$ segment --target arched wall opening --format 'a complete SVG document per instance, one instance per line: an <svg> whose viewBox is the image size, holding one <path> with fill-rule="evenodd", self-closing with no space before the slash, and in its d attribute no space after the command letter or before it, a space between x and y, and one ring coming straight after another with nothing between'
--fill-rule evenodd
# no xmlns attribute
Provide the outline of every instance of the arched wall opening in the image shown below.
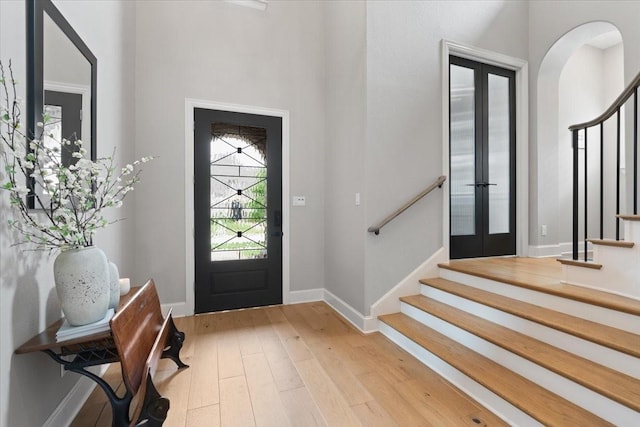
<svg viewBox="0 0 640 427"><path fill-rule="evenodd" d="M544 57L539 70L537 86L537 121L538 189L538 241L542 249L537 255L558 255L570 251L572 222L572 149L571 134L568 129L569 125L590 120L602 113L622 91L624 83L622 37L618 29L609 22L589 22L573 29L557 40ZM588 157L589 164L599 162L599 152L595 156L592 149ZM598 140L599 136L589 132L586 138L590 141ZM599 219L592 217L589 222L590 229L597 229L590 223ZM605 136L605 145L611 144L611 137ZM584 149L579 152L582 166ZM590 206L600 201L589 199ZM613 178L607 175L605 185ZM584 145L581 134L579 148ZM595 173L598 169L590 167Z"/></svg>

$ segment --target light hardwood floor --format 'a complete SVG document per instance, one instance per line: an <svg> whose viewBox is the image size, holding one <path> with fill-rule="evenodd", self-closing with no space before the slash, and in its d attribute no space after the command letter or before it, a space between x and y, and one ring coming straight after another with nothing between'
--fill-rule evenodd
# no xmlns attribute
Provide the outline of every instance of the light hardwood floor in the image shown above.
<svg viewBox="0 0 640 427"><path fill-rule="evenodd" d="M491 426L507 424L378 333L362 335L323 302L287 305L202 315L176 319L177 326L187 334L181 357L191 367L178 371L171 361L163 360L154 379L161 393L170 399L170 410L165 426L195 427L232 426ZM71 426L110 426L110 410L102 391L96 388ZM123 386L119 378L119 365L113 364L104 376L121 393Z"/></svg>

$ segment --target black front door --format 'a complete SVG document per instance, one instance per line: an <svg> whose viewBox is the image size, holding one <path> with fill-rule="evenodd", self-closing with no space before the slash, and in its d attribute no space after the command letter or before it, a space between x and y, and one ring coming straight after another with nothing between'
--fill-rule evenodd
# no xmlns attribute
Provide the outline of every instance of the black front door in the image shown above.
<svg viewBox="0 0 640 427"><path fill-rule="evenodd" d="M515 72L481 63L452 56L450 60L450 255L451 259L491 256L514 255L516 250L515 227L515 156L516 152L515 129Z"/></svg>
<svg viewBox="0 0 640 427"><path fill-rule="evenodd" d="M282 303L282 119L277 117L195 108L194 162L195 278L195 309L197 313Z"/></svg>

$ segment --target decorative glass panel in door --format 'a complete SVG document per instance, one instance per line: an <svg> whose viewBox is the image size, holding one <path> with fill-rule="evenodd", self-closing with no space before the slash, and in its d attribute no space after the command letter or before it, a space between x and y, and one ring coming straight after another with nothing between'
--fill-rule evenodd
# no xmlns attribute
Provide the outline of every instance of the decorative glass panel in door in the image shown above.
<svg viewBox="0 0 640 427"><path fill-rule="evenodd" d="M266 129L217 123L212 126L210 195L211 211L211 261L267 258L266 232L267 210L267 186Z"/></svg>
<svg viewBox="0 0 640 427"><path fill-rule="evenodd" d="M450 123L450 149L451 235L472 235L476 233L475 200L475 185L468 185L475 182L475 136L476 132L475 119L475 70L451 64Z"/></svg>

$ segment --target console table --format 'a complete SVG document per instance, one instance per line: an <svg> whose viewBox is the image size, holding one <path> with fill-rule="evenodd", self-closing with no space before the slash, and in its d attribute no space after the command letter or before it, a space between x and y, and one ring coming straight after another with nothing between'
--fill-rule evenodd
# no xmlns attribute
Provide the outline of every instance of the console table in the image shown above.
<svg viewBox="0 0 640 427"><path fill-rule="evenodd" d="M43 332L35 336L15 350L15 354L22 354L41 351L47 354L55 361L62 365L65 369L88 377L94 381L103 389L112 407L112 427L127 426L129 409L132 397L128 394L123 397L118 397L110 385L99 376L87 370L88 367L121 361L111 331L111 330L76 338L58 341L56 339L56 333L63 324L64 319L60 319L46 328ZM169 333L167 337L166 348L163 352L161 357L173 360L179 368L189 367L181 361L179 355L185 336L183 332L177 330L172 319L169 319ZM121 297L119 308L124 306L128 301L137 297L141 287L133 287L129 293Z"/></svg>

